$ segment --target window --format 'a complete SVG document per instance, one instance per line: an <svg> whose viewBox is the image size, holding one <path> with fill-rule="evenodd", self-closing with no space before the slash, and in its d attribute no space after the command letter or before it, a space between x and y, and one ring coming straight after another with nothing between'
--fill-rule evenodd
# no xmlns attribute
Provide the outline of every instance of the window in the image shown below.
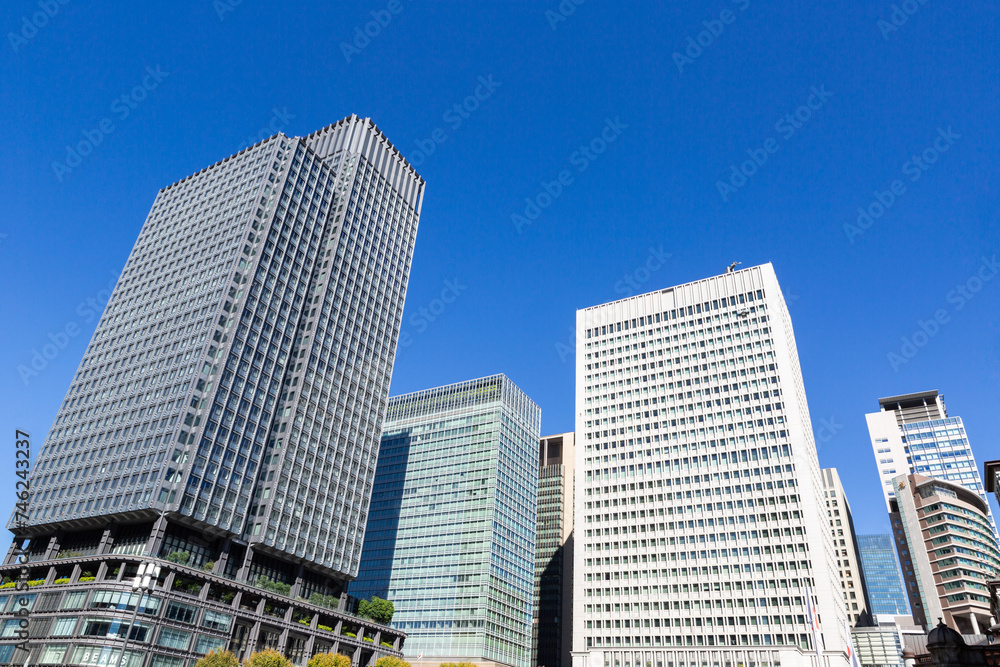
<svg viewBox="0 0 1000 667"><path fill-rule="evenodd" d="M159 637L157 641L157 645L177 649L186 650L188 646L191 634L190 632L183 631L170 628L161 629Z"/></svg>
<svg viewBox="0 0 1000 667"><path fill-rule="evenodd" d="M224 648L227 644L227 640L222 638L213 637L205 635L198 635L194 651L195 653L204 654L218 648Z"/></svg>
<svg viewBox="0 0 1000 667"><path fill-rule="evenodd" d="M154 654L151 663L151 667L182 667L185 661L181 658L157 654Z"/></svg>
<svg viewBox="0 0 1000 667"><path fill-rule="evenodd" d="M78 617L71 617L67 618L56 618L50 634L57 637L68 636L72 636L78 619Z"/></svg>
<svg viewBox="0 0 1000 667"><path fill-rule="evenodd" d="M62 664L68 646L64 644L55 645L51 644L45 647L39 659L40 663Z"/></svg>
<svg viewBox="0 0 1000 667"><path fill-rule="evenodd" d="M5 621L1 631L0 629L0 637L5 638L9 638L14 637L17 632L20 628L21 619L10 619Z"/></svg>
<svg viewBox="0 0 1000 667"><path fill-rule="evenodd" d="M87 595L87 591L74 591L66 594L60 608L62 610L79 609L83 608Z"/></svg>
<svg viewBox="0 0 1000 667"><path fill-rule="evenodd" d="M193 606L171 601L168 605L165 614L165 618L179 622L186 623L193 623L197 612L197 608Z"/></svg>
<svg viewBox="0 0 1000 667"><path fill-rule="evenodd" d="M228 633L232 617L228 614L206 610L202 624L203 627Z"/></svg>

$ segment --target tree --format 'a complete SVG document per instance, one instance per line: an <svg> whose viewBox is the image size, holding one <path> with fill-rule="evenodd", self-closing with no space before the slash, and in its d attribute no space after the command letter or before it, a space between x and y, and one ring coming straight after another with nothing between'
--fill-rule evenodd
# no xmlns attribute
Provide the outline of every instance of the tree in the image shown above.
<svg viewBox="0 0 1000 667"><path fill-rule="evenodd" d="M228 651L221 649L214 649L197 662L195 667L239 667L239 662L235 655Z"/></svg>
<svg viewBox="0 0 1000 667"><path fill-rule="evenodd" d="M367 618L379 623L386 625L390 623L394 614L394 606L391 601L381 599L374 595L370 601L364 600L360 601L358 607L358 614L360 617Z"/></svg>
<svg viewBox="0 0 1000 667"><path fill-rule="evenodd" d="M411 664L398 657L392 656L384 656L376 660L375 667L411 667Z"/></svg>
<svg viewBox="0 0 1000 667"><path fill-rule="evenodd" d="M307 667L351 667L351 659L347 656L341 654L327 653L321 653L313 656L308 663Z"/></svg>
<svg viewBox="0 0 1000 667"><path fill-rule="evenodd" d="M274 649L269 649L252 653L246 662L246 667L294 667L293 663L286 658Z"/></svg>

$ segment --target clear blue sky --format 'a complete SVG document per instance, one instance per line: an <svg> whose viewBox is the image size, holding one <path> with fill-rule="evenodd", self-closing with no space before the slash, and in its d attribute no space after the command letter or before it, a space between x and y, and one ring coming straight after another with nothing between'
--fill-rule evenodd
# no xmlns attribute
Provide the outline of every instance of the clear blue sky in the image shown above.
<svg viewBox="0 0 1000 667"><path fill-rule="evenodd" d="M720 273L729 262L773 262L790 304L814 426L835 425L819 452L821 464L840 468L861 532L888 530L863 415L884 395L938 388L967 426L979 461L999 457L1000 275L982 260L1000 255L997 166L1000 158L996 6L928 0L893 18L893 3L716 1L669 6L659 3L562 2L510 3L371 1L345 4L237 2L119 3L52 0L47 18L36 0L10 0L0 9L3 134L0 231L2 306L0 416L7 455L0 509L6 518L13 500L13 429L30 430L38 452L96 322L92 304L121 269L158 189L235 152L269 126L299 136L352 113L371 117L428 182L403 324L409 342L398 354L391 391L395 394L504 371L542 406L545 433L573 429L573 363L558 347L570 343L576 309L626 296L629 278L645 291ZM895 370L887 358L939 311L944 322ZM565 169L566 185L530 225L512 223ZM25 384L18 372L51 337L66 346ZM892 203L865 228L844 231L877 197ZM66 151L86 134L101 142L78 161ZM652 250L670 257L649 275L641 270ZM373 37L345 48L374 19ZM442 310L435 301L447 288L458 296ZM749 177L731 174L754 155L761 164L743 165ZM977 293L952 292L970 280ZM434 153L418 155L437 136ZM577 152L591 143L601 154Z"/></svg>

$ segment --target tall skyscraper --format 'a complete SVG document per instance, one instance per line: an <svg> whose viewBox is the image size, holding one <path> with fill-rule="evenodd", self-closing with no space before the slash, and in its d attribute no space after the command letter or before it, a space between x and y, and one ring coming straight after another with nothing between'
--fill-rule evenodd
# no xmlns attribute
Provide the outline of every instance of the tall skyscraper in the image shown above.
<svg viewBox="0 0 1000 667"><path fill-rule="evenodd" d="M915 622L929 629L941 618L952 629L964 634L977 634L992 625L988 582L1000 578L1000 554L989 518L989 506L976 492L961 484L912 474L899 476L893 480L895 494L890 515L900 559L912 563L911 569L904 568L903 573L909 600Z"/></svg>
<svg viewBox="0 0 1000 667"><path fill-rule="evenodd" d="M822 469L824 493L830 528L834 543L835 552L845 609L852 625L871 623L870 614L870 604L864 581L851 510L836 468Z"/></svg>
<svg viewBox="0 0 1000 667"><path fill-rule="evenodd" d="M390 398L385 422L360 573L349 589L354 596L390 598L395 606L394 627L407 632L406 657L416 667L452 662L529 667L530 657L538 471L537 452L540 430L540 408L505 375L496 375Z"/></svg>
<svg viewBox="0 0 1000 667"><path fill-rule="evenodd" d="M559 435L544 437L540 441L538 454L539 468L532 645L532 667L571 667L572 626L573 550L574 433L565 433Z"/></svg>
<svg viewBox="0 0 1000 667"><path fill-rule="evenodd" d="M900 475L916 474L958 483L976 492L988 504L985 491L961 417L948 416L943 397L935 390L878 399L882 411L867 414L866 419L888 509L895 494L892 480ZM990 520L996 538L996 524L990 511Z"/></svg>
<svg viewBox="0 0 1000 667"><path fill-rule="evenodd" d="M334 602L357 572L381 428L425 183L371 121L352 116L305 137L273 136L159 191L34 467L27 525L11 522L15 548L28 539L41 610L88 608L88 617L75 629L58 622L61 651L74 663L91 660L96 637L108 651L120 651L129 629L125 618L138 602L118 601L120 582L147 560L162 567L149 604L140 605L146 630L129 640L136 651L122 664L141 665L152 650L151 664L171 666L221 644L242 652L271 645L300 660L316 648L336 648L359 656L379 652L399 653L401 635L342 613ZM171 600L183 592L200 595L199 605ZM292 601L297 597L325 601L321 606ZM187 622L199 624L202 633L194 639ZM65 576L69 580L53 591L47 587Z"/></svg>
<svg viewBox="0 0 1000 667"><path fill-rule="evenodd" d="M577 314L576 452L574 630L574 667L765 664L842 666L847 664L846 617L823 495L822 482L790 317L772 266L765 264L581 310Z"/></svg>
<svg viewBox="0 0 1000 667"><path fill-rule="evenodd" d="M858 541L861 565L872 614L876 617L894 617L911 615L893 542L892 536L887 534L858 535Z"/></svg>

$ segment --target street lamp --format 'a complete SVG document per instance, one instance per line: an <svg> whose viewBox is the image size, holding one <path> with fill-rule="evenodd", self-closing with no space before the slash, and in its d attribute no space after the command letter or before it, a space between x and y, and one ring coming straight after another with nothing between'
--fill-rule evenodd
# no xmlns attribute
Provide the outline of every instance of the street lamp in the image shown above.
<svg viewBox="0 0 1000 667"><path fill-rule="evenodd" d="M137 574L133 579L131 588L133 592L138 592L138 598L136 602L131 621L125 635L125 639L117 663L117 667L121 667L129 641L129 636L134 630L138 612L143 598L143 594L151 588L153 581L157 580L160 572L160 566L153 562L144 562L140 564Z"/></svg>

